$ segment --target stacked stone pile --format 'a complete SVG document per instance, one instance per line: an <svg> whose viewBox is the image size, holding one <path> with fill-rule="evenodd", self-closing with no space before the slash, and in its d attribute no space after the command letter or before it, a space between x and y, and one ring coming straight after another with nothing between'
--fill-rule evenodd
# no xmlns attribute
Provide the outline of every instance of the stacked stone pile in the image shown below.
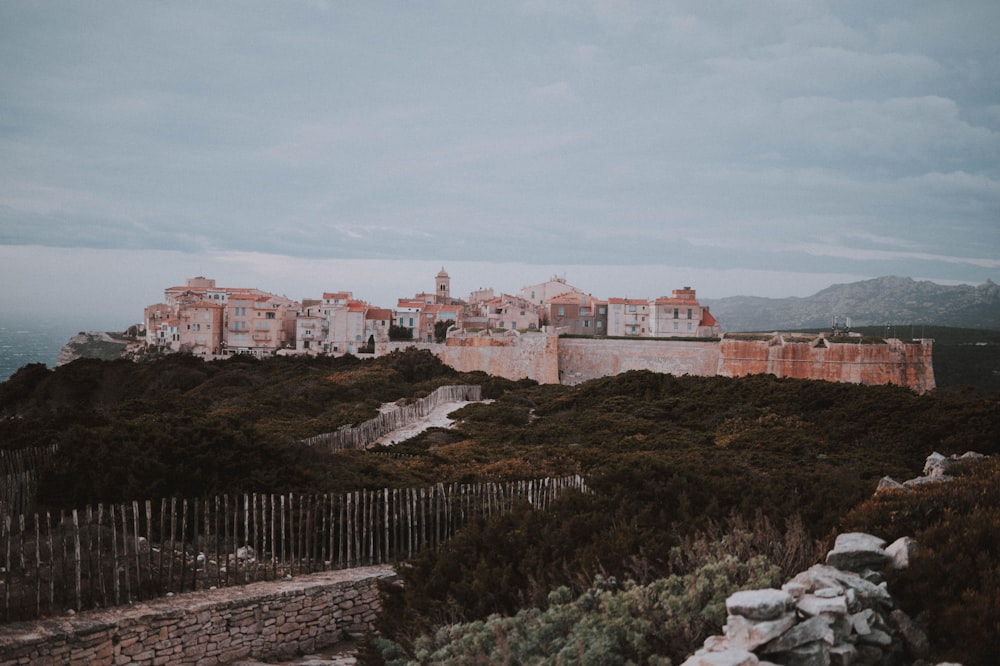
<svg viewBox="0 0 1000 666"><path fill-rule="evenodd" d="M887 547L885 540L863 533L846 533L837 537L834 549L828 553L825 564L818 564L797 575L778 589L740 591L730 596L726 602L728 617L723 634L707 639L703 648L685 661L683 666L754 666L770 664L785 666L827 666L924 664L929 651L928 637L901 609L896 609L881 572L887 567L904 568L915 545L906 536Z"/></svg>
<svg viewBox="0 0 1000 666"><path fill-rule="evenodd" d="M882 478L875 493L891 490L899 490L908 491L929 484L935 484L950 481L953 477L949 474L957 464L977 462L984 460L988 457L980 453L969 451L960 456L954 455L947 457L937 452L933 453L926 459L922 476L905 481L901 483L888 476Z"/></svg>

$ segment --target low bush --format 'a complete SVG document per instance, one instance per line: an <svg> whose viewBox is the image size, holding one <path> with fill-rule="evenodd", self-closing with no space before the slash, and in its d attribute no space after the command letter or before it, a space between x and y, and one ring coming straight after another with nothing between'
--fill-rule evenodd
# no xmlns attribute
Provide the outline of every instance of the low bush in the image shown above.
<svg viewBox="0 0 1000 666"><path fill-rule="evenodd" d="M780 585L782 569L762 555L745 558L718 553L721 544L703 547L703 551L715 553L689 572L657 579L643 585L628 581L620 585L615 578L596 576L591 586L576 596L569 586L561 586L547 596L545 608L522 609L510 617L496 614L471 622L447 625L413 640L411 649L384 637L373 642L380 658L389 666L430 663L441 664L496 663L575 664L663 664L678 663L726 620L725 599L736 590Z"/></svg>
<svg viewBox="0 0 1000 666"><path fill-rule="evenodd" d="M845 530L865 531L891 540L906 535L915 538L917 548L909 568L892 576L888 585L904 610L924 623L931 639L933 655L938 661L960 662L968 666L993 666L1000 651L1000 460L989 460L965 465L955 471L959 476L948 482L921 486L909 491L889 491L880 493L862 503L843 518Z"/></svg>

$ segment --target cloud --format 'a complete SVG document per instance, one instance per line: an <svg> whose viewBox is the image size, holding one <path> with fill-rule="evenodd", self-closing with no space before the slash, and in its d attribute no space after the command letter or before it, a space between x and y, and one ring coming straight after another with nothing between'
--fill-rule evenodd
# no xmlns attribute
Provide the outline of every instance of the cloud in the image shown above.
<svg viewBox="0 0 1000 666"><path fill-rule="evenodd" d="M862 100L845 101L819 97L803 97L784 100L779 107L777 121L785 135L801 146L812 146L832 157L873 157L890 161L932 163L947 159L968 159L969 155L994 155L1000 152L1000 134L985 127L976 127L960 119L957 103L935 95L916 98L894 98L882 101Z"/></svg>
<svg viewBox="0 0 1000 666"><path fill-rule="evenodd" d="M576 99L576 95L568 82L564 81L559 81L546 85L533 88L529 91L529 95L534 98L542 100L571 101Z"/></svg>
<svg viewBox="0 0 1000 666"><path fill-rule="evenodd" d="M251 4L246 12L211 4L189 6L64 4L57 10L25 0L8 0L0 12L0 100L0 242L16 245L178 250L202 257L219 252L263 253L304 259L465 261L614 266L649 265L824 273L937 275L940 279L986 278L998 253L1000 86L994 30L1000 4L970 1L961 13L930 5L869 6L818 1L715 5L685 0L661 2L544 1L487 6L432 2L417 8L316 2Z"/></svg>

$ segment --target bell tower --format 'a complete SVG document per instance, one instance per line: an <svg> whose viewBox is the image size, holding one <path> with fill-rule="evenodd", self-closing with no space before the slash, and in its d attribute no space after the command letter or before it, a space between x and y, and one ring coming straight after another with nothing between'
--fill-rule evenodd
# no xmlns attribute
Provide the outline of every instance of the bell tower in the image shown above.
<svg viewBox="0 0 1000 666"><path fill-rule="evenodd" d="M443 267L441 269L435 278L435 286L436 302L443 303L447 303L450 299L450 277Z"/></svg>

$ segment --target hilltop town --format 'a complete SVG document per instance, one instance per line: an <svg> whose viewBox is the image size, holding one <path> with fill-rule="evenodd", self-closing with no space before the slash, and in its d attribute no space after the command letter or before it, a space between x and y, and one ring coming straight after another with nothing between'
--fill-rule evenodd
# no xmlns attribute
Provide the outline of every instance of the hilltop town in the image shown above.
<svg viewBox="0 0 1000 666"><path fill-rule="evenodd" d="M722 329L706 307L700 305L692 288L675 289L671 296L652 299L600 298L587 294L558 277L521 288L517 294L497 293L491 288L474 290L464 299L451 296L451 277L443 267L434 277L434 290L399 299L394 309L381 307L354 298L351 291L325 292L321 298L298 301L254 288L217 287L215 280L197 276L165 290L163 302L145 307L144 319L147 345L163 352L185 352L211 360L242 353L261 358L279 354L334 355L377 355L390 350L389 342L442 343L450 335L505 335L549 330L571 335L658 338L719 338Z"/></svg>
<svg viewBox="0 0 1000 666"><path fill-rule="evenodd" d="M475 290L465 299L452 297L450 275L443 267L434 278L434 290L399 299L394 309L378 307L354 298L349 291L323 293L321 298L298 301L258 290L218 287L213 280L200 276L165 290L164 302L145 308L147 350L188 353L210 360L245 354L260 358L278 355L380 356L410 347L427 349L459 372L479 371L511 379L527 378L543 383L575 384L635 369L678 375L736 377L757 374L869 384L899 384L923 393L935 388L931 340L903 341L891 338L872 345L839 331L816 334L723 335L719 321L697 300L695 289L687 286L655 299L597 298L556 277L521 289L517 294L496 294L492 288Z"/></svg>

